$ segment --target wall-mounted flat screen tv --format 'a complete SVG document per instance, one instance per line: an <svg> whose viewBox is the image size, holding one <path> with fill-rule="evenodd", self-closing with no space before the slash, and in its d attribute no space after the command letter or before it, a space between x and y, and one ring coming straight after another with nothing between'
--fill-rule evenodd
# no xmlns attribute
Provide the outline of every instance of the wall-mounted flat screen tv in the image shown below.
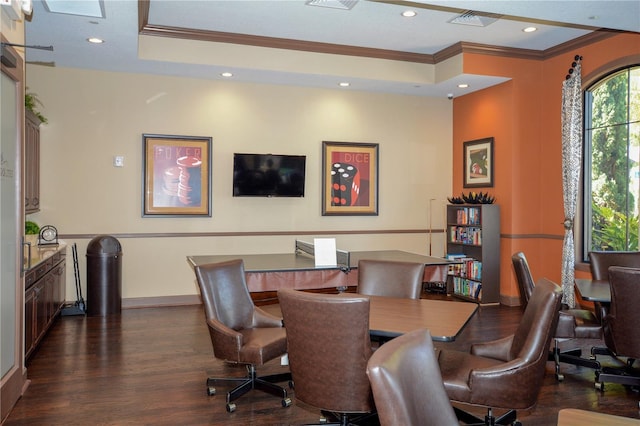
<svg viewBox="0 0 640 426"><path fill-rule="evenodd" d="M239 197L246 196L281 197L304 197L306 156L294 155L256 154L234 153L233 180L233 196Z"/></svg>

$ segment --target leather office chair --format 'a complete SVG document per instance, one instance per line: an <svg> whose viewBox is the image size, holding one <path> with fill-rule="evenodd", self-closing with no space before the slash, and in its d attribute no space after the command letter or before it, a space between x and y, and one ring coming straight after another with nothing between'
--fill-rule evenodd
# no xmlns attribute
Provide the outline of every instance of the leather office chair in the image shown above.
<svg viewBox="0 0 640 426"><path fill-rule="evenodd" d="M286 404L287 390L274 383L290 380L290 373L277 374L269 376L257 377L255 368L286 353L286 332L282 325L282 320L262 310L254 305L246 285L243 262L239 259L231 261L194 267L203 302L205 314L215 357L230 363L246 364L248 376L241 378L208 378L206 383L208 395L214 395L216 391L215 385L226 383L239 383L236 387L227 393L227 412L233 412L236 408L235 400L253 388L281 397L283 406L289 406Z"/></svg>
<svg viewBox="0 0 640 426"><path fill-rule="evenodd" d="M609 278L611 289L611 299L610 310L603 319L603 325L605 340L609 353L617 359L621 357L626 358L626 362L622 361L624 367L604 367L596 373L596 381L595 385L597 389L604 390L604 382L612 382L635 387L640 391L640 368L634 368L633 364L640 358L640 330L638 326L640 299L640 269L614 266L609 268Z"/></svg>
<svg viewBox="0 0 640 426"><path fill-rule="evenodd" d="M597 280L609 280L608 271L611 266L620 266L625 267L640 268L640 252L618 252L596 251L591 251L588 254L592 279ZM594 302L596 316L601 323L608 312L608 303Z"/></svg>
<svg viewBox="0 0 640 426"><path fill-rule="evenodd" d="M450 399L457 402L488 407L487 415L484 421L458 408L454 408L458 419L466 423L477 424L518 424L516 409L528 409L535 405L544 379L550 341L557 324L562 294L561 287L543 277L535 286L520 323L514 334L491 342L474 344L468 353L449 350L440 350L438 359L445 388ZM505 414L497 418L493 414L493 408L508 409Z"/></svg>
<svg viewBox="0 0 640 426"><path fill-rule="evenodd" d="M382 296L400 298L420 299L423 282L425 265L422 263L378 260L367 260L363 259L358 261L358 282L357 293L367 295ZM388 337L372 336L371 339L378 344L382 344L390 340Z"/></svg>
<svg viewBox="0 0 640 426"><path fill-rule="evenodd" d="M415 330L392 340L375 351L369 360L367 369L381 426L410 425L458 425L459 423L443 384L435 351L429 330Z"/></svg>
<svg viewBox="0 0 640 426"><path fill-rule="evenodd" d="M554 334L554 347L549 355L549 359L554 361L556 379L561 382L564 378L560 371L560 362L596 369L600 368L599 363L591 358L583 358L580 348L560 351L559 344L560 340L575 339L599 339L603 336L601 324L593 312L585 309L561 309L559 313L558 324ZM512 257L512 262L520 292L521 304L525 309L535 286L525 254L517 251Z"/></svg>
<svg viewBox="0 0 640 426"><path fill-rule="evenodd" d="M369 298L361 296L350 297L346 294L326 294L312 293L287 289L278 290L278 297L287 333L289 363L295 391L295 398L304 403L320 409L325 419L332 418L337 424L348 425L355 415L361 420L372 417L374 412L373 396L366 372L366 366L372 351L369 336Z"/></svg>
<svg viewBox="0 0 640 426"><path fill-rule="evenodd" d="M419 299L421 295L425 264L420 263L392 261L370 260L360 260L358 263L358 284L357 293L365 295L371 295L401 298Z"/></svg>

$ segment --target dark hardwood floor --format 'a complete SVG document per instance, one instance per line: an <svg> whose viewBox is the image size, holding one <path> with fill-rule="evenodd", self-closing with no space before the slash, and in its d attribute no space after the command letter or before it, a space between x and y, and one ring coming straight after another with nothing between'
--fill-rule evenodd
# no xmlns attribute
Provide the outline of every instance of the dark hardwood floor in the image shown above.
<svg viewBox="0 0 640 426"><path fill-rule="evenodd" d="M225 399L222 388L217 396L206 396L205 381L207 376L244 375L244 368L231 367L213 358L211 345L201 305L123 310L122 314L105 317L60 317L27 365L31 384L6 420L5 425L285 425L317 422L320 411L296 401L288 408L281 408L280 399L255 391L237 400L238 410L230 415L225 410ZM593 387L594 371L563 364L564 382L555 381L553 363L549 362L543 387L536 407L529 411L519 411L519 419L526 425L556 425L559 409L569 407L639 418L638 404L639 394L619 385L607 384L604 394ZM521 318L521 309L501 306L487 306L480 309L455 342L437 344L437 346L465 350L474 342L488 340L511 334ZM277 360L258 370L263 373L285 372ZM484 415L484 410L476 408L472 412Z"/></svg>

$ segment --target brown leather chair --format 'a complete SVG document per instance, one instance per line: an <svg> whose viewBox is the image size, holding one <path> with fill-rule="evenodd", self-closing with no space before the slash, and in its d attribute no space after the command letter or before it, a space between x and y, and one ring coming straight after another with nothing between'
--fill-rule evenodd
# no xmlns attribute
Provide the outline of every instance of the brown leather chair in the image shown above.
<svg viewBox="0 0 640 426"><path fill-rule="evenodd" d="M564 378L560 371L560 362L596 369L600 368L599 363L591 358L583 358L580 348L560 351L559 344L560 340L575 339L599 339L603 336L601 324L593 312L585 309L560 309L558 323L554 336L554 347L549 355L549 359L554 361L556 379L561 382ZM525 254L517 251L512 257L512 263L519 287L522 307L526 308L534 287L534 282Z"/></svg>
<svg viewBox="0 0 640 426"><path fill-rule="evenodd" d="M390 341L375 351L369 360L367 370L381 426L410 425L459 425L458 420L443 385L436 354L429 330L415 330Z"/></svg>
<svg viewBox="0 0 640 426"><path fill-rule="evenodd" d="M234 412L237 405L232 402L252 389L257 389L282 398L282 405L286 407L287 390L274 383L291 380L291 373L285 373L260 377L256 376L256 367L261 365L286 353L286 332L282 324L282 320L262 310L254 305L246 285L243 262L239 259L220 263L196 266L195 271L203 302L205 315L213 347L214 357L230 363L247 365L247 377L207 378L207 395L214 395L216 391L215 385L234 382L239 384L227 394L227 412Z"/></svg>
<svg viewBox="0 0 640 426"><path fill-rule="evenodd" d="M624 252L604 251L591 251L588 254L592 279L597 280L609 280L608 271L611 266L620 266L625 267L640 268L640 252L636 251L632 252L628 251ZM602 322L607 313L609 305L608 303L594 302L595 312L598 320Z"/></svg>
<svg viewBox="0 0 640 426"><path fill-rule="evenodd" d="M420 263L392 261L370 260L363 260L358 261L358 284L357 293L365 295L371 295L401 298L419 299L421 295L425 264Z"/></svg>
<svg viewBox="0 0 640 426"><path fill-rule="evenodd" d="M596 381L595 385L597 389L604 390L604 382L618 383L640 389L640 368L634 368L635 361L640 358L640 328L637 323L640 318L638 308L640 304L640 269L612 266L608 271L611 290L611 299L610 310L603 319L603 326L607 348L610 354L616 358L626 358L626 362L620 360L624 367L610 367L606 366L596 372Z"/></svg>
<svg viewBox="0 0 640 426"><path fill-rule="evenodd" d="M550 341L557 324L558 314L561 304L562 290L557 284L543 278L535 286L520 323L514 334L492 342L473 344L469 353L449 350L440 350L438 359L445 388L450 399L457 402L488 407L488 411L484 421L458 408L454 408L458 419L466 423L479 424L507 424L518 423L515 409L528 409L535 405L543 382ZM493 408L508 409L505 414L497 418L493 416Z"/></svg>
<svg viewBox="0 0 640 426"><path fill-rule="evenodd" d="M369 311L370 303L368 297L343 294L320 294L286 289L278 290L278 297L287 333L289 364L292 375L296 400L320 409L324 418L331 418L338 424L347 425L356 415L360 421L375 414L372 392L366 372L366 366L372 351L369 336Z"/></svg>

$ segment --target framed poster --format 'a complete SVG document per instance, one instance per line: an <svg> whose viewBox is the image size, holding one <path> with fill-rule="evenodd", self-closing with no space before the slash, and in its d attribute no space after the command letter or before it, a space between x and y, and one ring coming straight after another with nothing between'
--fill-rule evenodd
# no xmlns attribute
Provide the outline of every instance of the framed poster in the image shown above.
<svg viewBox="0 0 640 426"><path fill-rule="evenodd" d="M322 182L322 215L378 215L378 144L366 143L332 142L324 141L322 159L323 175Z"/></svg>
<svg viewBox="0 0 640 426"><path fill-rule="evenodd" d="M493 171L494 173L493 147L494 137L486 138L463 143L464 162L463 160L463 187L467 188L474 187L493 187L494 183Z"/></svg>
<svg viewBox="0 0 640 426"><path fill-rule="evenodd" d="M210 137L201 137L143 134L143 217L156 216L211 216L211 146L212 142Z"/></svg>

